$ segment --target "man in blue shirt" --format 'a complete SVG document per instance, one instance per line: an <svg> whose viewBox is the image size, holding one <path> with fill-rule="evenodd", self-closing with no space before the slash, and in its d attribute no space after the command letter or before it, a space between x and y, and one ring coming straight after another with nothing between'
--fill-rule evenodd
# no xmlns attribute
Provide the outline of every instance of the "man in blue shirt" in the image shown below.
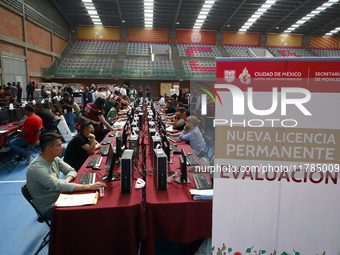
<svg viewBox="0 0 340 255"><path fill-rule="evenodd" d="M198 121L197 117L193 116L191 116L186 119L187 122L183 130L179 135L179 139L188 142L195 153L198 155L206 148L206 144L200 131L198 127ZM177 134L173 134L171 135L175 135Z"/></svg>

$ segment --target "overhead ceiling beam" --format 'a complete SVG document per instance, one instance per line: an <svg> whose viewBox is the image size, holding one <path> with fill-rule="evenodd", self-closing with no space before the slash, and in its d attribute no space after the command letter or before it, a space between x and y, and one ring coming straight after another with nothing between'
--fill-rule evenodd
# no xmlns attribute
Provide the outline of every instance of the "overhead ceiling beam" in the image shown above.
<svg viewBox="0 0 340 255"><path fill-rule="evenodd" d="M277 25L278 25L292 14L298 10L302 7L309 2L310 2L310 0L306 0L306 1L302 3L297 7L289 13L276 23L268 30L265 32L267 33L273 29L277 27Z"/></svg>
<svg viewBox="0 0 340 255"><path fill-rule="evenodd" d="M337 18L321 27L307 35L308 36L310 36L315 33L330 25L335 22L339 20L340 20L340 17Z"/></svg>
<svg viewBox="0 0 340 255"><path fill-rule="evenodd" d="M172 28L173 31L175 29L175 27L179 13L182 2L182 0L179 1L181 2L179 2L177 10L174 21Z"/></svg>
<svg viewBox="0 0 340 255"><path fill-rule="evenodd" d="M222 32L223 30L229 23L234 16L243 5L246 1L247 0L243 0L233 13L230 17L225 23L221 29L220 31Z"/></svg>
<svg viewBox="0 0 340 255"><path fill-rule="evenodd" d="M56 0L50 0L51 2L57 9L61 14L63 17L68 23L70 27L74 26L73 22L71 22L69 17L68 14L65 13L59 5L58 5Z"/></svg>
<svg viewBox="0 0 340 255"><path fill-rule="evenodd" d="M124 27L124 25L121 11L120 7L119 2L120 1L116 0L116 2L119 14L122 27Z"/></svg>

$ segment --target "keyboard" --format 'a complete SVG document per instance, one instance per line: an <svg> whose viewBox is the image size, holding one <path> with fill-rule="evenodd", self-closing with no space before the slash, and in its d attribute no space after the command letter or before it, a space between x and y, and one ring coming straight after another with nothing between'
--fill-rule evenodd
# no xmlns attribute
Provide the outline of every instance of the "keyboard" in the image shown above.
<svg viewBox="0 0 340 255"><path fill-rule="evenodd" d="M180 142L183 141L179 139L179 138L171 136L168 136L168 139L173 142Z"/></svg>
<svg viewBox="0 0 340 255"><path fill-rule="evenodd" d="M180 149L176 146L174 145L170 145L170 150L172 150L174 154L181 154L181 153Z"/></svg>
<svg viewBox="0 0 340 255"><path fill-rule="evenodd" d="M108 135L111 137L113 137L117 135L118 132L119 134L119 131L113 131Z"/></svg>
<svg viewBox="0 0 340 255"><path fill-rule="evenodd" d="M109 146L105 146L107 147L101 147L99 151L98 150L97 154L101 154L103 156L107 156L109 151Z"/></svg>
<svg viewBox="0 0 340 255"><path fill-rule="evenodd" d="M13 125L19 125L24 123L24 121L23 120L13 123Z"/></svg>
<svg viewBox="0 0 340 255"><path fill-rule="evenodd" d="M102 161L102 157L92 157L88 163L87 166L87 168L100 167L101 161Z"/></svg>
<svg viewBox="0 0 340 255"><path fill-rule="evenodd" d="M104 138L101 144L103 145L110 144L112 142L112 138Z"/></svg>
<svg viewBox="0 0 340 255"><path fill-rule="evenodd" d="M196 187L198 190L207 189L212 189L212 186L208 177L206 174L192 174L193 179L195 183Z"/></svg>
<svg viewBox="0 0 340 255"><path fill-rule="evenodd" d="M80 184L91 184L95 183L96 177L96 173L83 173L82 175L81 173L81 177L79 183Z"/></svg>
<svg viewBox="0 0 340 255"><path fill-rule="evenodd" d="M199 164L196 160L194 156L191 154L186 154L187 164L187 165L194 166L198 166Z"/></svg>

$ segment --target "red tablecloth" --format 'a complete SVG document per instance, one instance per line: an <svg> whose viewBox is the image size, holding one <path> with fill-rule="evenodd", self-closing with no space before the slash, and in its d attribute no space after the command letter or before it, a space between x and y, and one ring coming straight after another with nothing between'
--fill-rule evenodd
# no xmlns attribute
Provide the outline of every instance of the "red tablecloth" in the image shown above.
<svg viewBox="0 0 340 255"><path fill-rule="evenodd" d="M191 189L196 189L196 187L189 171L188 176L192 184L181 185L176 183L174 179L169 183L167 190L158 190L153 179L153 175L147 175L146 180L146 213L148 228L148 236L145 242L142 243L142 255L154 254L155 249L154 238L159 237L164 238L170 241L183 244L187 244L202 238L211 238L212 234L212 201L194 201L189 191ZM173 163L168 165L170 171L175 171L180 172L179 167L179 158L180 154L175 154L172 159ZM190 146L182 142L177 144L179 149L183 146L186 153L190 152ZM146 162L147 167L151 165L151 157L149 157Z"/></svg>
<svg viewBox="0 0 340 255"><path fill-rule="evenodd" d="M7 135L18 130L18 129L22 129L23 125L24 124L17 125L13 125L13 123L9 123L8 125L4 125L0 126L1 127L7 127L7 128L0 131L4 132L2 131L8 131L5 133L1 133L0 136L0 148L2 148L5 144L6 139Z"/></svg>
<svg viewBox="0 0 340 255"><path fill-rule="evenodd" d="M126 254L137 254L138 250L138 246L147 236L147 230L145 213L142 201L142 190L134 188L135 182L139 174L135 173L131 194L121 194L120 185L120 180L108 182L104 197L98 199L98 203L95 205L75 207L54 207L52 217L51 235L49 249L50 254L115 254L119 255ZM105 167L106 157L104 157L101 164L101 170L96 171L96 180L101 182L101 177L106 174ZM90 156L79 171L75 182L79 183L81 173L94 171L90 168L85 168L90 158Z"/></svg>

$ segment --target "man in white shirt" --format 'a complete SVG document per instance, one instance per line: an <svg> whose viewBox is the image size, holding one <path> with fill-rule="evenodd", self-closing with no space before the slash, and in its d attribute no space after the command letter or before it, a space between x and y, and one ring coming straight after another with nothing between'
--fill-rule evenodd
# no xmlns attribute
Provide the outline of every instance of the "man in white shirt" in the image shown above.
<svg viewBox="0 0 340 255"><path fill-rule="evenodd" d="M106 95L104 91L103 93L103 88L101 87L99 87L97 92L94 94L95 100L100 97L105 99L106 97Z"/></svg>
<svg viewBox="0 0 340 255"><path fill-rule="evenodd" d="M127 85L123 85L120 89L120 92L122 96L127 95L125 87Z"/></svg>
<svg viewBox="0 0 340 255"><path fill-rule="evenodd" d="M129 91L130 96L129 97L131 102L134 102L137 95L137 92L134 88L132 84L130 87L130 93Z"/></svg>
<svg viewBox="0 0 340 255"><path fill-rule="evenodd" d="M164 106L165 104L165 100L163 96L161 95L159 95L159 99L160 98L158 102L161 106Z"/></svg>

